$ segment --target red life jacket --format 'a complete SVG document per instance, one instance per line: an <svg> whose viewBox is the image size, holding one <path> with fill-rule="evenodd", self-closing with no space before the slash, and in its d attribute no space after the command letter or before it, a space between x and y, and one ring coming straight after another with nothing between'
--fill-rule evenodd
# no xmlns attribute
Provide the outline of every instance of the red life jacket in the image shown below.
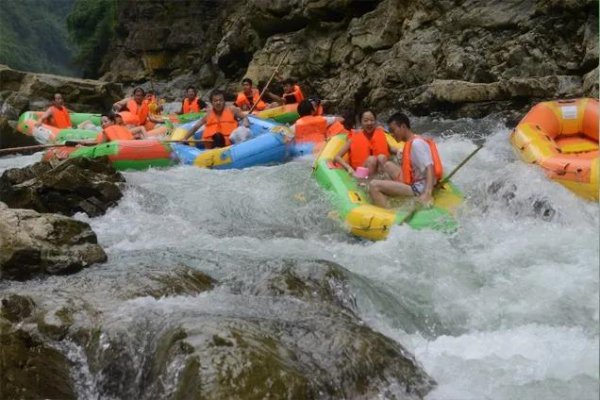
<svg viewBox="0 0 600 400"><path fill-rule="evenodd" d="M229 107L225 107L219 117L212 109L209 113L206 119L206 124L202 139L209 139L215 134L219 132L225 136L227 145L230 144L229 136L234 129L238 127L238 123L233 112Z"/></svg>
<svg viewBox="0 0 600 400"><path fill-rule="evenodd" d="M72 126L70 116L66 107L59 108L55 106L51 106L51 125L61 129L66 128L71 128Z"/></svg>
<svg viewBox="0 0 600 400"><path fill-rule="evenodd" d="M363 166L368 157L381 155L390 156L389 147L386 138L385 133L381 127L377 127L373 133L370 140L365 134L363 130L353 132L350 142L350 153L349 157L350 165L355 169L358 167Z"/></svg>
<svg viewBox="0 0 600 400"><path fill-rule="evenodd" d="M439 181L443 175L443 168L435 142L431 139L415 135L404 144L402 159L402 175L404 183L410 185L415 182L411 159L411 152L412 144L415 138L419 138L425 141L429 146L433 162L434 176Z"/></svg>
<svg viewBox="0 0 600 400"><path fill-rule="evenodd" d="M295 124L295 141L299 143L306 142L320 143L326 139L327 123L326 117L316 116L307 115L309 116L304 116L298 119Z"/></svg>
<svg viewBox="0 0 600 400"><path fill-rule="evenodd" d="M132 121L132 124L139 125L144 125L148 116L149 111L147 102L143 101L141 105L137 104L134 99L130 99L127 103L127 109L133 114L138 117L138 121Z"/></svg>
<svg viewBox="0 0 600 400"><path fill-rule="evenodd" d="M247 95L243 91L238 93L235 103L240 108L244 109L244 105L247 110L251 109L253 104L257 104L254 110L260 111L266 109L266 105L262 100L259 100L260 94L257 89L253 88L252 91L252 104L248 99Z"/></svg>
<svg viewBox="0 0 600 400"><path fill-rule="evenodd" d="M182 108L182 112L185 114L195 112L199 112L200 110L199 101L198 97L195 97L194 99L190 101L188 97L183 100Z"/></svg>

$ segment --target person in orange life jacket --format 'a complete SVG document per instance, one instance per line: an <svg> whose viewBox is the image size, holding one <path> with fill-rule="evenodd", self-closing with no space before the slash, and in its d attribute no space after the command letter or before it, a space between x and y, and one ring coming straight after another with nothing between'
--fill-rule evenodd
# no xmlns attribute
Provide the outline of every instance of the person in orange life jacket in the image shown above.
<svg viewBox="0 0 600 400"><path fill-rule="evenodd" d="M125 98L113 104L113 110L117 111L128 111L136 116L137 116L136 122L129 125L134 126L144 126L148 120L153 123L162 123L162 120L154 118L149 113L148 103L146 100L146 92L141 88L139 87L134 89L132 97Z"/></svg>
<svg viewBox="0 0 600 400"><path fill-rule="evenodd" d="M390 150L386 138L384 130L377 124L375 112L368 110L362 112L360 117L362 130L353 131L344 145L337 154L334 160L345 168L350 174L354 173L355 169L362 166L368 168L369 172L369 176L373 176L387 161L390 155ZM349 162L346 162L343 157L349 152Z"/></svg>
<svg viewBox="0 0 600 400"><path fill-rule="evenodd" d="M97 135L96 142L99 143L108 142L118 140L132 140L140 138L135 136L124 124L120 125L116 123L116 119L114 114L110 114L108 115L102 115L101 119L101 123L102 131Z"/></svg>
<svg viewBox="0 0 600 400"><path fill-rule="evenodd" d="M387 197L408 196L418 197L419 201L428 206L433 202L433 189L437 181L442 178L443 169L436 145L432 140L421 137L411 131L408 117L402 113L396 113L389 118L388 124L393 135L396 140L405 142L400 166L390 161L384 165L384 170L390 178L389 180L373 180L370 184L370 194L375 205L387 208Z"/></svg>
<svg viewBox="0 0 600 400"><path fill-rule="evenodd" d="M283 87L283 96L278 96L268 91L268 95L276 101L283 105L286 104L294 104L304 100L304 96L300 88L293 79L289 78L282 81Z"/></svg>
<svg viewBox="0 0 600 400"><path fill-rule="evenodd" d="M340 117L327 117L314 115L315 111L311 102L307 100L304 100L299 103L297 111L300 117L290 128L293 133L294 133L295 141L299 143L304 142L311 142L318 143L326 140L327 136L327 128L337 122L343 123L344 119Z"/></svg>
<svg viewBox="0 0 600 400"><path fill-rule="evenodd" d="M225 101L225 95L223 91L216 89L211 92L210 97L211 107L207 115L198 121L188 132L184 139L190 138L200 127L206 125L202 138L213 140L213 142L206 142L207 148L224 147L231 144L229 137L232 132L238 127L238 120L242 120L243 126L249 128L249 121L246 114L238 108L234 106L226 106Z"/></svg>
<svg viewBox="0 0 600 400"><path fill-rule="evenodd" d="M158 99L154 90L148 90L150 91L146 92L145 99L144 101L146 102L148 106L149 112L151 115L158 115L163 111L163 107L160 103Z"/></svg>
<svg viewBox="0 0 600 400"><path fill-rule="evenodd" d="M53 99L52 105L47 109L41 117L39 121L34 126L39 126L45 122L58 128L72 128L69 112L65 106L63 96L59 93L55 93Z"/></svg>
<svg viewBox="0 0 600 400"><path fill-rule="evenodd" d="M182 106L181 111L177 114L183 114L199 112L207 106L205 102L197 96L197 89L193 86L188 86L185 97L182 102Z"/></svg>
<svg viewBox="0 0 600 400"><path fill-rule="evenodd" d="M314 109L314 111L313 115L320 116L324 115L324 111L321 100L318 96L312 96L307 99L311 102L311 103Z"/></svg>
<svg viewBox="0 0 600 400"><path fill-rule="evenodd" d="M238 107L243 111L249 111L254 105L256 103L254 110L259 111L272 107L264 102L263 99L259 99L260 95L259 90L253 87L253 81L249 78L244 78L242 81L242 91L238 93L234 104Z"/></svg>

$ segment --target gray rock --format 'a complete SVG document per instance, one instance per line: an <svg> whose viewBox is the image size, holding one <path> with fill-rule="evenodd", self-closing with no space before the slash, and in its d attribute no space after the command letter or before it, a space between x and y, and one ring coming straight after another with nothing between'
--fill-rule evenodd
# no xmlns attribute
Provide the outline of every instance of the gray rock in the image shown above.
<svg viewBox="0 0 600 400"><path fill-rule="evenodd" d="M117 184L125 181L123 176L119 173L104 159L73 158L62 161L55 165L48 162L40 162L24 168L6 170L0 178L0 200L5 202L9 206L15 208L27 208L42 212L55 212L70 216L78 212L83 212L92 217L104 214L108 208L113 207L123 194Z"/></svg>
<svg viewBox="0 0 600 400"><path fill-rule="evenodd" d="M41 214L31 210L15 209L8 209L4 204L0 202L0 279L8 279L25 280L37 275L48 274L67 274L76 272L94 263L106 261L106 255L97 242L96 236L87 223L52 214Z"/></svg>

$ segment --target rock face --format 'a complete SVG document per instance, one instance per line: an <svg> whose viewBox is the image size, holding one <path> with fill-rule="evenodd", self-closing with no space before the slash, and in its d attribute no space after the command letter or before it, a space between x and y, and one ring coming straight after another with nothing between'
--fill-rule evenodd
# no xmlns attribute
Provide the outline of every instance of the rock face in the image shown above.
<svg viewBox="0 0 600 400"><path fill-rule="evenodd" d="M207 89L216 86L234 89L245 74L256 80L266 80L286 50L292 50L283 65L282 75L298 78L307 94L317 94L329 100L333 110L369 107L385 112L400 108L419 114L437 112L451 116L479 116L503 110L524 110L530 103L559 97L598 96L598 2L590 0L494 1L472 0L440 1L423 0L411 1L402 0L268 1L259 0L227 1L214 8L214 1L202 1L193 4L157 0L152 2L119 2L118 20L127 30L114 44L104 63L104 78L121 82L144 82L151 73L163 95L178 97L186 84L195 83ZM187 29L172 29L175 23Z"/></svg>
<svg viewBox="0 0 600 400"><path fill-rule="evenodd" d="M106 255L97 242L96 236L88 224L62 216L50 214L42 214L29 210L7 208L5 204L0 203L0 279L10 279L23 280L41 274L67 274L75 272L94 263L106 261Z"/></svg>
<svg viewBox="0 0 600 400"><path fill-rule="evenodd" d="M246 399L265 398L291 399L302 398L371 398L422 399L435 384L401 345L369 328L357 316L345 273L335 265L324 262L287 261L282 265L271 265L262 261L265 270L260 278L217 282L205 274L185 266L170 268L129 266L126 279L117 275L104 275L96 282L92 276L79 281L81 275L69 276L70 287L86 287L86 297L49 287L40 290L32 289L36 297L6 295L2 302L1 322L13 330L17 321L45 344L68 352L72 376L79 376L76 385L62 379L56 381L65 392L74 391L79 398L95 393L107 398L134 398L209 399L232 398ZM10 342L5 351L14 351L15 345ZM0 387L5 384L6 374L1 374ZM41 392L40 397L52 397L47 393ZM28 383L19 381L14 386L24 385ZM57 359L57 366L66 366ZM251 268L261 268L252 262Z"/></svg>
<svg viewBox="0 0 600 400"><path fill-rule="evenodd" d="M23 142L27 137L15 131L16 123L21 113L28 110L45 110L49 105L55 92L61 92L68 108L76 112L104 112L110 109L111 105L123 96L121 84L84 79L72 78L55 75L31 73L14 70L4 65L0 65L0 148L5 148L27 144L36 144L35 140Z"/></svg>
<svg viewBox="0 0 600 400"><path fill-rule="evenodd" d="M69 216L81 211L92 217L102 215L122 197L122 193L117 184L125 181L123 176L119 173L104 159L73 158L65 160L55 165L48 162L39 162L27 167L6 170L0 178L0 200L14 208L27 208L46 213L54 212Z"/></svg>

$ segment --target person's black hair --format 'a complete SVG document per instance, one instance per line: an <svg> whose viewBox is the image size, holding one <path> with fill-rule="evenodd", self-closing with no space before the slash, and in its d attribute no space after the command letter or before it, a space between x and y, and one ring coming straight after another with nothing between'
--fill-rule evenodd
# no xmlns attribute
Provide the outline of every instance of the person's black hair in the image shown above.
<svg viewBox="0 0 600 400"><path fill-rule="evenodd" d="M111 121L114 123L116 120L116 113L112 112L110 112L106 114L102 114L101 117L106 117Z"/></svg>
<svg viewBox="0 0 600 400"><path fill-rule="evenodd" d="M388 125L394 122L399 126L403 124L409 129L410 129L410 122L408 118L404 113L398 112L388 118L388 122L387 120Z"/></svg>
<svg viewBox="0 0 600 400"><path fill-rule="evenodd" d="M145 93L144 89L141 88L141 87L136 87L133 91L134 96L137 92L141 92L144 97L146 93Z"/></svg>
<svg viewBox="0 0 600 400"><path fill-rule="evenodd" d="M355 127L356 119L355 115L353 111L349 109L347 109L342 111L340 115L344 118L343 124L346 129L350 130L354 128Z"/></svg>
<svg viewBox="0 0 600 400"><path fill-rule="evenodd" d="M147 91L146 94L154 95L155 93L155 91L151 89Z"/></svg>
<svg viewBox="0 0 600 400"><path fill-rule="evenodd" d="M245 77L247 78L245 78L242 80L242 84L244 83L248 83L252 86L253 85L253 81L249 78Z"/></svg>
<svg viewBox="0 0 600 400"><path fill-rule="evenodd" d="M288 84L291 85L295 85L295 80L291 78L288 78L282 81L283 86L284 85Z"/></svg>
<svg viewBox="0 0 600 400"><path fill-rule="evenodd" d="M308 100L304 99L306 100L303 100L298 104L297 111L300 117L307 116L312 114L314 110L312 103Z"/></svg>
<svg viewBox="0 0 600 400"><path fill-rule="evenodd" d="M368 112L372 113L375 119L377 119L377 116L375 112L369 109L367 109L363 110L360 114L360 121L362 121L363 115L367 112Z"/></svg>
<svg viewBox="0 0 600 400"><path fill-rule="evenodd" d="M225 93L223 90L219 89L215 89L210 93L209 97L209 101L210 99L211 103L214 97L219 95L223 96L224 99L225 97Z"/></svg>
<svg viewBox="0 0 600 400"><path fill-rule="evenodd" d="M197 91L195 87L191 85L186 88L186 92L191 89L195 92L197 93Z"/></svg>

